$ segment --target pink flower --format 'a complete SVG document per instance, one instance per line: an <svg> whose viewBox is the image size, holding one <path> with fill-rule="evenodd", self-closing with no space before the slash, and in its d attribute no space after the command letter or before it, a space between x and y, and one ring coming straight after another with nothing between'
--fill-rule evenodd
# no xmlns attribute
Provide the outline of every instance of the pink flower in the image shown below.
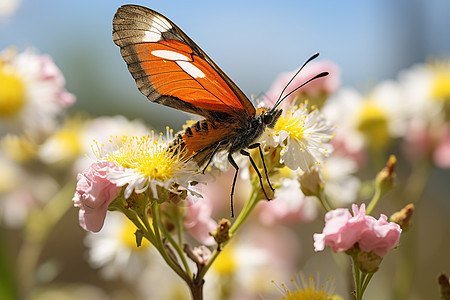
<svg viewBox="0 0 450 300"><path fill-rule="evenodd" d="M330 73L328 76L312 81L288 97L291 101L295 96L301 93L314 97L322 93L329 94L334 92L340 86L340 71L338 66L331 61L324 61L310 62L294 79L284 93L284 96L314 76L322 72L326 71ZM280 74L273 83L266 95L266 101L273 104L278 98L281 92L297 70ZM288 100L287 102L292 102Z"/></svg>
<svg viewBox="0 0 450 300"><path fill-rule="evenodd" d="M381 257L384 257L390 249L394 248L398 244L401 232L400 226L395 223L387 221L387 217L385 215L381 214L379 221L370 216L366 216L366 223L367 227L361 234L361 236L358 242L360 248L366 252L372 251Z"/></svg>
<svg viewBox="0 0 450 300"><path fill-rule="evenodd" d="M213 245L215 242L213 237L209 233L217 228L217 223L211 218L212 208L211 203L207 199L203 198L195 198L195 202L192 195L185 201L189 201L187 208L186 215L184 222L185 228L200 242L206 245Z"/></svg>
<svg viewBox="0 0 450 300"><path fill-rule="evenodd" d="M365 215L365 204L362 204L360 210L354 203L352 207L354 215L353 218L347 209L341 208L328 212L325 216L325 226L322 234L314 234L314 241L315 251L322 251L326 246L330 246L336 252L346 251L352 247L357 242L360 248L367 253L371 251L383 258L390 249L394 248L398 243L401 234L401 230L399 225L391 222L387 222L387 216L381 215L379 221L371 216Z"/></svg>
<svg viewBox="0 0 450 300"><path fill-rule="evenodd" d="M79 216L79 220L80 226L89 231L96 232L100 231L103 226L108 206L120 191L120 187L113 184L107 179L107 171L111 168L119 168L112 162L97 162L92 164L90 168L86 169L83 173L78 173L77 180L78 180L75 194L72 200L74 201L76 207L80 207Z"/></svg>

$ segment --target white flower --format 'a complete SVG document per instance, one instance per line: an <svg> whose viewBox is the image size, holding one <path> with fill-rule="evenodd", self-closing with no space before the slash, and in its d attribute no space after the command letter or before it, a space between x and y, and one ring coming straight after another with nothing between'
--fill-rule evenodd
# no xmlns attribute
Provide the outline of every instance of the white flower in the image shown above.
<svg viewBox="0 0 450 300"><path fill-rule="evenodd" d="M408 112L409 112L413 121L425 124L429 124L440 120L444 105L449 102L450 96L450 59L442 61L436 61L430 64L419 64L401 72L398 77L401 85L405 92L405 99L410 103Z"/></svg>
<svg viewBox="0 0 450 300"><path fill-rule="evenodd" d="M22 53L18 54L13 50L9 49L0 53L0 137L6 133L24 134L32 138L39 143L54 129L57 124L57 119L66 107L70 106L75 101L75 97L64 89L65 81L61 72L56 66L50 56L46 55L37 55L34 50L29 49Z"/></svg>
<svg viewBox="0 0 450 300"><path fill-rule="evenodd" d="M172 139L172 131L167 128L167 134L165 139L161 134L157 140L152 131L152 134L140 137L124 137L120 139L111 140L109 146L112 151L104 150L108 147L98 146L94 150L99 160L113 161L116 165L124 167L121 169L112 169L106 174L109 180L118 186L126 186L124 193L126 199L134 192L141 193L149 188L155 198L158 195L157 186L176 192L181 188L188 189L189 185L191 181L197 181L197 175L199 172L197 164L186 156L186 152L179 147L171 149L168 142ZM189 190L193 194L197 194L193 191Z"/></svg>
<svg viewBox="0 0 450 300"><path fill-rule="evenodd" d="M298 107L294 107L293 110L284 110L273 129L267 129L264 138L267 145L276 147L279 146L283 147L281 154L281 158L284 162L286 166L293 170L300 169L305 171L315 164L321 163L325 157L333 151L330 141L333 137L332 126L328 124L324 116L316 108L311 111L307 108L307 103Z"/></svg>
<svg viewBox="0 0 450 300"><path fill-rule="evenodd" d="M404 92L396 82L392 81L381 82L369 95L364 96L355 90L349 89L343 89L327 101L323 110L325 115L337 126L337 138L341 144L344 144L342 148L347 149L352 149L352 152L357 152L366 146L370 146L376 148L385 148L389 143L391 139L402 137L406 133L407 127L408 112L410 104L405 97Z"/></svg>

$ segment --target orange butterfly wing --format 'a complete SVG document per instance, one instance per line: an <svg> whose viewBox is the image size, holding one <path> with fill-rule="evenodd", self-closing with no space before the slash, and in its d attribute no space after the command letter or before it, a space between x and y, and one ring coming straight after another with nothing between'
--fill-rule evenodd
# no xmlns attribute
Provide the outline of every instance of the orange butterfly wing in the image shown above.
<svg viewBox="0 0 450 300"><path fill-rule="evenodd" d="M140 91L151 101L192 113L200 115L210 120L227 120L232 119L246 122L248 118L255 116L255 108L246 96L229 78L197 45L172 22L159 13L144 7L133 5L126 5L119 8L113 19L113 40L120 47L122 55Z"/></svg>

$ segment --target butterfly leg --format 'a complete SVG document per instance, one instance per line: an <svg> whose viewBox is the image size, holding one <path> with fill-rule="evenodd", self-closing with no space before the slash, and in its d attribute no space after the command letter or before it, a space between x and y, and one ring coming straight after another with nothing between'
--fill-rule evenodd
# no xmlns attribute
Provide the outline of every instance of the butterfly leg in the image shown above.
<svg viewBox="0 0 450 300"><path fill-rule="evenodd" d="M207 168L210 164L212 160L222 144L220 141L215 148L210 156L210 158L208 160L207 164L205 166L202 171L202 174L204 174Z"/></svg>
<svg viewBox="0 0 450 300"><path fill-rule="evenodd" d="M261 159L263 164L264 170L266 176L267 182L269 186L272 191L276 191L275 190L272 186L268 176L268 173L267 168L265 164L263 153L260 143L256 143L254 144L253 144L248 147L249 149L253 149L257 147L258 147Z"/></svg>
<svg viewBox="0 0 450 300"><path fill-rule="evenodd" d="M236 171L233 180L231 194L231 216L233 219L234 215L234 210L233 199L235 187L236 182L239 169L239 167L232 157L231 153L229 153L228 156L228 160L230 163L235 169Z"/></svg>
<svg viewBox="0 0 450 300"><path fill-rule="evenodd" d="M262 177L256 165L256 164L253 159L250 155L250 153L242 149L241 148L240 153L243 155L248 157L259 178L260 183L264 194L267 200L271 200L267 195L264 188L262 180Z"/></svg>

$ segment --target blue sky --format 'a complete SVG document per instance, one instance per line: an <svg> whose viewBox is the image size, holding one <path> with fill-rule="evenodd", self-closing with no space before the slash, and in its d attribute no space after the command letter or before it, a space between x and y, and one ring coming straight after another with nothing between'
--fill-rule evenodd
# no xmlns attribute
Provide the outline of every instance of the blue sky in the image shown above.
<svg viewBox="0 0 450 300"><path fill-rule="evenodd" d="M95 115L123 113L128 116L146 118L149 110L162 113L153 117L156 123L169 116L167 108L149 108L135 87L117 48L111 40L111 20L117 8L122 4L133 3L147 6L164 14L181 28L249 95L266 91L278 73L295 69L313 53L320 52L322 58L334 60L342 68L343 84L366 90L370 85L383 79L394 78L399 71L418 62L422 62L431 55L444 55L450 53L450 17L450 0L427 0L329 1L136 1L129 2L114 0L93 1L23 0L16 14L0 23L0 49L14 44L21 50L28 46L34 46L42 53L50 54L66 76L68 89L79 97L76 108L86 110Z"/></svg>

